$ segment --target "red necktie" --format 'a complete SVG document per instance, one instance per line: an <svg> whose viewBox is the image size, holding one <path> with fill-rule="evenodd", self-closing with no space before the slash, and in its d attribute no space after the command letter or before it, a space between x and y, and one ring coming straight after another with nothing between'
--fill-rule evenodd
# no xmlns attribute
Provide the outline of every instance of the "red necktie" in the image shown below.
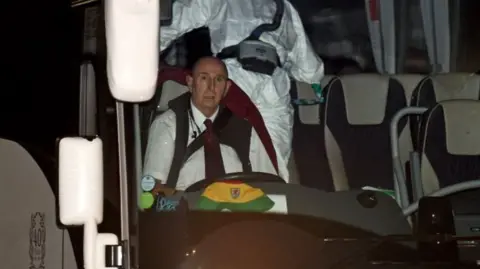
<svg viewBox="0 0 480 269"><path fill-rule="evenodd" d="M206 119L204 122L206 129L204 136L204 142L205 164L205 174L207 179L215 179L224 175L225 175L225 171L220 149L220 145L217 137L214 132L213 127L212 121L210 119Z"/></svg>

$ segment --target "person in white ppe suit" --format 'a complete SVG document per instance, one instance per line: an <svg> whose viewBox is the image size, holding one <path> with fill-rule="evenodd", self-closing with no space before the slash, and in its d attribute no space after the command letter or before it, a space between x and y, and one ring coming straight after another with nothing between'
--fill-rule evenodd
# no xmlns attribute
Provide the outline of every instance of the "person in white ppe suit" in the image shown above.
<svg viewBox="0 0 480 269"><path fill-rule="evenodd" d="M284 11L279 27L275 31L262 33L259 40L266 42L275 47L282 67L278 67L274 70L272 75L263 74L245 70L235 58L224 59L231 79L245 92L259 109L273 142L277 156L280 176L285 179L290 179L287 167L291 152L293 130L293 110L290 97L290 74L295 80L311 84L319 83L324 74L324 68L321 60L314 51L306 34L298 13L294 7L286 0L281 0L285 2ZM211 48L213 53L217 54L227 47L236 45L249 36L256 27L262 24L271 23L276 10L276 3L272 0L179 0L173 3L173 18L171 26L162 26L160 30L160 48L163 52L173 41L191 30L205 26L209 28L212 43Z"/></svg>

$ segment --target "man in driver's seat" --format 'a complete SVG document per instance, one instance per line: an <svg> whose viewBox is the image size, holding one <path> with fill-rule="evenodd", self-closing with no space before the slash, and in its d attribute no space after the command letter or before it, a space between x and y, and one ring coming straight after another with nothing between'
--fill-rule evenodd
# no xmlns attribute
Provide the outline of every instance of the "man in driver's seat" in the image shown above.
<svg viewBox="0 0 480 269"><path fill-rule="evenodd" d="M249 122L232 114L229 109L221 105L221 101L227 93L231 84L228 78L228 72L223 62L215 57L204 57L197 61L192 70L192 75L185 78L190 91L169 102L169 109L155 119L150 128L143 174L153 177L164 186L180 190L184 190L194 183L206 178L220 178L227 173L244 172L263 172L273 174L277 173L258 135Z"/></svg>

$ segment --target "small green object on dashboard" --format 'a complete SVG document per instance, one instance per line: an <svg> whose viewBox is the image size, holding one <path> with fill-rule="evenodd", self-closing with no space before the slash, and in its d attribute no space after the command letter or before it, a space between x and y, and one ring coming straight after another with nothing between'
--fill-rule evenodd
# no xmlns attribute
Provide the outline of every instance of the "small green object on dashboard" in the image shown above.
<svg viewBox="0 0 480 269"><path fill-rule="evenodd" d="M148 209L152 207L154 203L155 199L152 193L148 192L145 192L141 194L140 199L140 207L143 209Z"/></svg>

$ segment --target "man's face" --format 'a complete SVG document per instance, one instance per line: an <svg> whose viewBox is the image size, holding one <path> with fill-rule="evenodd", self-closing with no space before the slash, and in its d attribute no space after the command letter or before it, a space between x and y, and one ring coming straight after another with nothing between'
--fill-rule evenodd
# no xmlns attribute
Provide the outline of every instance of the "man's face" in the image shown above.
<svg viewBox="0 0 480 269"><path fill-rule="evenodd" d="M196 65L192 76L187 76L187 83L192 95L192 100L196 107L205 114L205 113L210 114L214 112L222 99L226 94L230 86L230 81L228 81L227 72L224 65L220 60L213 58L206 58L199 61Z"/></svg>

